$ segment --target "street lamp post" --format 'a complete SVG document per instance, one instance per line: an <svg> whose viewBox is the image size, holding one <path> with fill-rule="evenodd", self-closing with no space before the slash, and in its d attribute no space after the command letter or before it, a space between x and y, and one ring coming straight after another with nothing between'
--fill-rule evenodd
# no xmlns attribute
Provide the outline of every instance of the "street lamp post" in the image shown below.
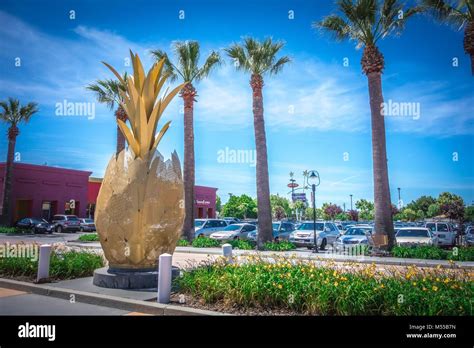
<svg viewBox="0 0 474 348"><path fill-rule="evenodd" d="M397 188L398 192L398 209L401 209L401 195L400 191L401 193L401 188L399 187Z"/></svg>
<svg viewBox="0 0 474 348"><path fill-rule="evenodd" d="M353 210L353 206L352 202L353 194L350 194L350 202L351 212Z"/></svg>
<svg viewBox="0 0 474 348"><path fill-rule="evenodd" d="M319 186L320 182L319 172L313 170L309 172L308 180L308 184L311 185L312 191L313 216L313 230L314 244L314 248L313 252L318 253L317 239L316 226L316 215L315 196L316 186Z"/></svg>

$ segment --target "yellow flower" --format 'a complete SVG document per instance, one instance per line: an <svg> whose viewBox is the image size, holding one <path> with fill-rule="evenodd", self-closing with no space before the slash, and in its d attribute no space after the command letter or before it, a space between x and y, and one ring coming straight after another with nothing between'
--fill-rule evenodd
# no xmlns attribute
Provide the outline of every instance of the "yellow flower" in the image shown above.
<svg viewBox="0 0 474 348"><path fill-rule="evenodd" d="M448 279L447 277L444 281L444 283L449 283L450 281L449 277Z"/></svg>
<svg viewBox="0 0 474 348"><path fill-rule="evenodd" d="M334 285L336 288L338 286L338 282L335 282Z"/></svg>
<svg viewBox="0 0 474 348"><path fill-rule="evenodd" d="M434 286L433 285L432 290L436 292L438 289L438 287Z"/></svg>
<svg viewBox="0 0 474 348"><path fill-rule="evenodd" d="M439 282L441 280L438 278L436 278L436 281Z"/></svg>
<svg viewBox="0 0 474 348"><path fill-rule="evenodd" d="M427 291L427 288L423 287L422 291L423 289L423 291Z"/></svg>
<svg viewBox="0 0 474 348"><path fill-rule="evenodd" d="M282 285L280 284L278 284L278 288L281 289L282 289Z"/></svg>
<svg viewBox="0 0 474 348"><path fill-rule="evenodd" d="M384 288L384 284L382 284L381 283L380 288Z"/></svg>
<svg viewBox="0 0 474 348"><path fill-rule="evenodd" d="M413 282L413 286L416 286L418 284L415 282Z"/></svg>

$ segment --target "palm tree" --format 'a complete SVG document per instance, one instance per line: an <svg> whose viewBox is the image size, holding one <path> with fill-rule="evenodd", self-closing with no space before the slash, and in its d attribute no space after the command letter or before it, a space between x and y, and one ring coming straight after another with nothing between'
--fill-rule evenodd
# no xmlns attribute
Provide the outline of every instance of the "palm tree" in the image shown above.
<svg viewBox="0 0 474 348"><path fill-rule="evenodd" d="M464 51L470 56L472 76L474 73L474 0L422 0L422 9L431 14L440 21L451 25L458 30L465 28L464 33Z"/></svg>
<svg viewBox="0 0 474 348"><path fill-rule="evenodd" d="M93 84L88 85L86 89L93 91L96 95L98 101L107 105L112 111L117 105L118 107L115 113L116 119L125 122L127 121L127 114L120 104L122 98L119 91L126 92L126 86L117 80L109 79L104 80L98 80ZM119 127L117 121L117 130L116 157L125 147L125 138ZM123 81L127 81L127 73L124 73L123 77Z"/></svg>
<svg viewBox="0 0 474 348"><path fill-rule="evenodd" d="M15 150L16 139L19 134L18 125L22 122L27 123L30 119L38 110L37 103L31 102L26 105L21 106L18 99L9 98L8 101L0 101L0 107L4 108L0 115L0 120L1 120L9 125L8 133L8 146L6 166L4 186L3 206L2 210L1 223L7 225L11 224L12 220L12 211L11 213L12 197L13 166Z"/></svg>
<svg viewBox="0 0 474 348"><path fill-rule="evenodd" d="M268 165L267 150L263 108L263 98L262 89L264 85L263 75L267 74L274 75L280 72L285 64L290 62L290 58L286 56L277 59L276 55L285 44L282 42L272 42L272 38L267 38L262 43L252 38L245 38L243 44L234 44L230 47L226 49L228 56L232 58L237 69L251 74L250 83L253 93L253 109L255 138L257 158L256 171L258 214L258 240L257 245L259 249L262 249L264 243L273 239L272 230L272 219L270 199Z"/></svg>
<svg viewBox="0 0 474 348"><path fill-rule="evenodd" d="M194 197L195 175L194 131L193 117L194 104L197 93L193 83L200 81L207 77L213 69L221 64L221 56L213 50L206 58L203 65L199 67L200 49L200 44L196 41L185 41L183 42L174 42L173 49L177 60L175 64L171 62L166 52L158 49L151 52L154 57L158 60L165 58L165 70L170 76L170 80L173 81L179 78L188 84L181 90L180 95L183 99L184 103L184 157L183 172L185 197L184 201L185 215L183 226L183 236L190 242L194 237Z"/></svg>
<svg viewBox="0 0 474 348"><path fill-rule="evenodd" d="M363 71L367 77L370 101L372 136L372 145L374 188L375 214L375 233L388 236L388 249L393 246L395 241L391 209L391 202L387 163L385 125L382 110L383 101L381 77L384 67L384 58L377 46L378 41L392 34L399 34L404 27L406 21L420 10L415 8L404 9L402 4L397 0L340 0L336 2L341 15L329 15L320 22L313 23L314 27L332 33L337 41L341 41L346 39L353 40L357 43L357 47L364 47L361 63Z"/></svg>

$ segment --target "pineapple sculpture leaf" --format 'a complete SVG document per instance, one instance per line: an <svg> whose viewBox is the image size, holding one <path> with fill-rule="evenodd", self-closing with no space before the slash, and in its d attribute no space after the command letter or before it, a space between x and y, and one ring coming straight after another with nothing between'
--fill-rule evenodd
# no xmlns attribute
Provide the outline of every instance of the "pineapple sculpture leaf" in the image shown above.
<svg viewBox="0 0 474 348"><path fill-rule="evenodd" d="M129 75L125 81L116 70L110 65L103 62L126 87L126 92L121 91L121 95L123 100L120 104L127 114L130 125L130 129L126 123L118 119L117 120L120 129L124 135L131 149L136 157L143 159L150 153L155 151L160 141L170 126L170 120L161 128L160 132L156 135L157 126L160 119L167 106L186 84L186 83L181 84L168 93L166 91L160 96L161 90L169 76L163 73L164 59L155 63L145 75L142 63L138 55L130 51L131 58L133 69L133 76Z"/></svg>

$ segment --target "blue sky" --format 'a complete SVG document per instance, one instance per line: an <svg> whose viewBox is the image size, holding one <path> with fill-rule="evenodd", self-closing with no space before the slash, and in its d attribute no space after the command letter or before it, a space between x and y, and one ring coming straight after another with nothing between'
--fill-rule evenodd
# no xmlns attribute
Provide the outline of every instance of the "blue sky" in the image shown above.
<svg viewBox="0 0 474 348"><path fill-rule="evenodd" d="M318 204L327 201L349 205L349 195L373 200L370 118L366 78L360 71L360 52L352 42L338 43L311 28L311 23L334 11L333 1L210 1L185 0L163 1L47 1L3 0L0 9L0 98L17 97L23 102L34 101L39 102L40 112L26 125L22 125L16 148L23 162L90 170L94 176L102 176L115 147L116 128L113 113L103 105L95 104L96 117L55 115L55 105L64 101L95 103L95 97L83 87L99 78L112 78L111 73L99 62L105 60L121 71L130 70L125 65L129 47L139 54L147 68L153 63L148 50L158 48L169 50L172 40L199 40L203 57L211 51L224 48L246 36L284 40L286 44L281 53L290 56L293 62L279 75L265 78L264 103L267 134L271 192L287 196L288 172L295 171L295 179L301 184L303 169L317 169L322 181L317 193ZM434 195L446 190L461 195L468 204L474 201L473 131L474 99L473 78L470 74L469 61L462 48L462 34L421 15L409 22L402 36L386 39L379 44L387 62L383 78L385 101L420 103L420 117L386 117L386 128L392 201L397 199L397 187L402 187L402 199L406 203L421 195ZM249 76L235 70L228 58L225 64L196 86L198 93L195 114L196 183L216 187L225 202L229 193L255 195L255 169L251 163L219 163L218 152L225 149L254 150L253 125ZM183 159L183 130L180 98L176 98L163 117L173 123L160 146L160 151L167 159L175 148ZM7 145L5 135L0 140L0 158L5 158ZM14 66L16 57L21 58L21 67ZM7 127L0 124L0 134L5 134ZM458 68L451 65L454 58L459 60ZM294 19L288 19L288 11L294 11ZM75 12L75 19L69 19L71 9ZM181 9L185 18L179 19Z"/></svg>

